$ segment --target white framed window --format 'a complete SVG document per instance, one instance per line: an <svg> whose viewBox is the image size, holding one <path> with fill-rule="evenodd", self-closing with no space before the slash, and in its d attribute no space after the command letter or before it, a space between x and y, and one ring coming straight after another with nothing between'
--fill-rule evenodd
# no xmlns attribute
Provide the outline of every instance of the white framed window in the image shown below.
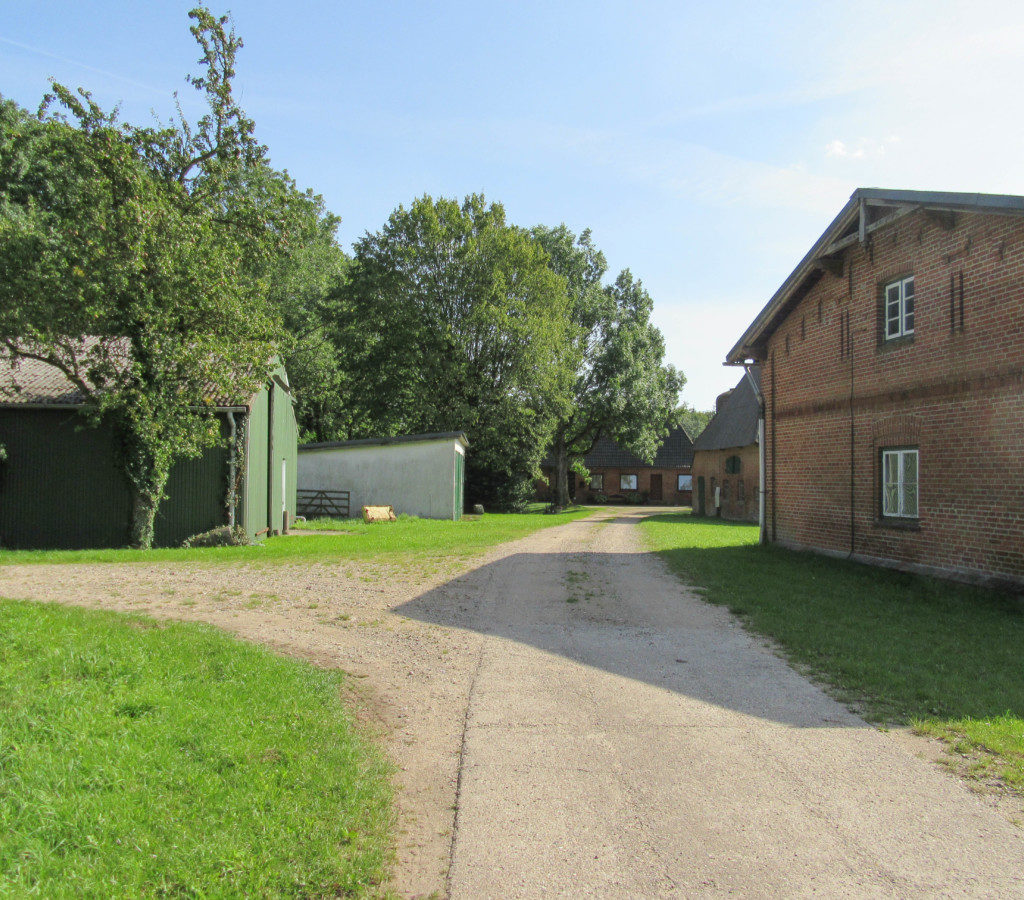
<svg viewBox="0 0 1024 900"><path fill-rule="evenodd" d="M589 485L590 489L596 491L603 491L604 476L602 472L596 474L592 474Z"/></svg>
<svg viewBox="0 0 1024 900"><path fill-rule="evenodd" d="M677 491L681 492L692 490L692 475L680 474L677 477Z"/></svg>
<svg viewBox="0 0 1024 900"><path fill-rule="evenodd" d="M883 516L897 518L918 518L919 512L918 496L919 466L919 451L915 449L886 449L881 452L882 475L881 480L881 510Z"/></svg>
<svg viewBox="0 0 1024 900"><path fill-rule="evenodd" d="M622 474L620 477L620 490L629 490L633 491L637 490L638 478L637 474Z"/></svg>
<svg viewBox="0 0 1024 900"><path fill-rule="evenodd" d="M912 276L886 285L884 292L884 329L885 339L889 340L909 335L914 333L914 278Z"/></svg>

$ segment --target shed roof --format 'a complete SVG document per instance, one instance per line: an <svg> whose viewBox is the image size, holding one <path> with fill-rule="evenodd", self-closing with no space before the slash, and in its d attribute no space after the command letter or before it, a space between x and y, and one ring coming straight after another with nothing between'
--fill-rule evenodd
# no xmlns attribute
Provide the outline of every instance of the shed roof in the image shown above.
<svg viewBox="0 0 1024 900"><path fill-rule="evenodd" d="M747 359L760 359L765 342L794 303L799 301L846 248L857 241L865 242L872 233L891 224L905 215L920 210L941 213L969 212L1016 216L1024 215L1024 196L861 188L853 193L847 203L764 307L727 355L727 361L735 364Z"/></svg>
<svg viewBox="0 0 1024 900"><path fill-rule="evenodd" d="M745 373L739 382L723 401L722 405L699 436L694 441L695 452L746 446L757 443L760 406L755 389ZM755 366L751 368L751 376L760 390L760 368Z"/></svg>
<svg viewBox="0 0 1024 900"><path fill-rule="evenodd" d="M625 468L674 468L691 466L693 461L693 443L684 429L680 426L671 430L658 450L653 462L648 463L613 440L603 436L599 438L584 460L584 465L591 470L604 467Z"/></svg>
<svg viewBox="0 0 1024 900"><path fill-rule="evenodd" d="M299 451L360 447L361 446L384 446L394 444L436 441L445 440L458 440L465 448L469 448L469 443L464 432L460 431L427 433L376 438L357 439L345 441L319 442L299 445Z"/></svg>
<svg viewBox="0 0 1024 900"><path fill-rule="evenodd" d="M24 357L12 360L6 356L0 356L0 406L35 407L71 407L80 405L86 401L82 391L57 368L40 360ZM255 397L243 398L224 396L215 385L208 384L203 398L212 409L237 409L250 408ZM84 360L100 339L93 336L87 336L81 340L80 359ZM282 369L281 373L273 376L286 390L291 390ZM116 342L123 345L120 349L115 346L114 355L121 349L124 359L128 358L127 340Z"/></svg>

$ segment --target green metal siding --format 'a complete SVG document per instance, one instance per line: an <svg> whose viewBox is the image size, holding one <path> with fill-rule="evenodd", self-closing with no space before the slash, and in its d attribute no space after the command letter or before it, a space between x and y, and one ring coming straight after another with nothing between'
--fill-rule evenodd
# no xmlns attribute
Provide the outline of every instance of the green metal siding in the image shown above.
<svg viewBox="0 0 1024 900"><path fill-rule="evenodd" d="M245 491L244 514L244 527L251 538L267 527L266 515L267 503L267 472L268 394L264 389L256 398L247 419Z"/></svg>
<svg viewBox="0 0 1024 900"><path fill-rule="evenodd" d="M130 539L131 493L118 461L115 441L109 429L90 427L75 410L0 407L0 443L7 448L8 461L0 463L0 546L15 548L81 548L126 546ZM235 413L237 426L246 430L238 461L243 477L237 520L252 538L269 527L275 533L283 529L283 510L294 517L296 496L297 430L292 399L282 367L256 397L250 414ZM189 536L228 523L229 423L222 413L221 424L226 446L208 449L201 458L181 461L172 468L166 498L159 507L155 528L155 543L161 546L176 545ZM269 416L269 391L273 390L273 419ZM267 457L271 436L274 447L273 459ZM282 487L282 461L286 467Z"/></svg>
<svg viewBox="0 0 1024 900"><path fill-rule="evenodd" d="M0 546L11 548L95 548L127 545L132 497L126 480L118 466L113 437L108 429L90 427L75 411L54 409L0 409L0 443L7 448L7 460L0 463Z"/></svg>
<svg viewBox="0 0 1024 900"><path fill-rule="evenodd" d="M457 521L461 519L464 508L465 466L465 459L463 454L456 451L455 479L454 512L453 518Z"/></svg>
<svg viewBox="0 0 1024 900"><path fill-rule="evenodd" d="M276 531L282 530L284 525L284 511L291 518L295 516L297 480L297 427L291 393L274 381L274 413L273 430L274 463L271 474L271 482L274 488L273 519L272 528Z"/></svg>
<svg viewBox="0 0 1024 900"><path fill-rule="evenodd" d="M224 446L208 448L200 458L182 460L175 464L169 476L165 499L159 507L155 525L155 544L159 546L176 546L190 536L227 524L228 448ZM226 442L228 434L227 418L221 417L221 432Z"/></svg>

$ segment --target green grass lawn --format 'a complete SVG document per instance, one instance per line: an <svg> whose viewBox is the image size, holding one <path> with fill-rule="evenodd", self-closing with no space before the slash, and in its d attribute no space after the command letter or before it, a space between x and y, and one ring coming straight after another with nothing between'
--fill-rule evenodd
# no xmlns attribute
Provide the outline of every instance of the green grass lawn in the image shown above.
<svg viewBox="0 0 1024 900"><path fill-rule="evenodd" d="M142 551L123 549L79 550L40 550L36 551L0 550L0 564L41 563L200 561L204 562L271 561L286 562L314 558L322 562L337 559L376 559L386 561L413 561L418 558L451 559L466 558L499 543L523 537L540 529L562 524L592 513L595 508L577 508L557 514L539 512L466 516L458 522L402 516L394 523L365 524L359 519L333 520L314 520L305 526L335 532L327 535L298 533L268 539L254 546L185 549L173 548Z"/></svg>
<svg viewBox="0 0 1024 900"><path fill-rule="evenodd" d="M648 542L686 582L703 587L707 601L727 606L753 630L772 638L791 659L827 684L836 696L855 705L868 719L882 723L912 725L920 731L940 736L970 758L965 765L978 774L997 777L1024 791L1024 606L1018 598L995 592L819 556L757 545L757 527L693 518L684 514L655 516L642 523Z"/></svg>
<svg viewBox="0 0 1024 900"><path fill-rule="evenodd" d="M0 895L52 897L373 896L389 865L391 824L389 770L379 753L356 731L339 698L340 676L235 640L211 628L35 603L0 600Z"/></svg>

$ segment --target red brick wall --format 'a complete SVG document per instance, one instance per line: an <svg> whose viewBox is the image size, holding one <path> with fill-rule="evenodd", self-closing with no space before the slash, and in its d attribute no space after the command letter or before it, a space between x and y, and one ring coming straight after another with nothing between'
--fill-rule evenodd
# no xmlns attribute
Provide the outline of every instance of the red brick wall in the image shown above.
<svg viewBox="0 0 1024 900"><path fill-rule="evenodd" d="M678 475L690 475L690 467L658 468L613 468L597 467L590 470L592 475L602 474L604 478L604 495L616 495L627 493L620 486L620 475L637 475L637 491L649 494L651 489L651 475L661 474L662 478L662 499L648 501L655 505L672 505L689 506L691 501L691 491L677 491ZM582 503L590 502L593 498L594 492L589 489L589 483L571 471L568 478L576 480L576 501ZM552 492L549 485L553 479L553 472L545 467L543 471L547 481L538 483L538 497L545 499L549 498Z"/></svg>
<svg viewBox="0 0 1024 900"><path fill-rule="evenodd" d="M732 520L758 522L759 452L757 443L745 447L719 450L699 450L695 452L693 468L694 504L697 504L698 479L702 476L705 480L705 515L719 515L723 518ZM726 460L733 455L740 457L740 473L726 473ZM715 485L721 487L722 506L716 511L714 504Z"/></svg>
<svg viewBox="0 0 1024 900"><path fill-rule="evenodd" d="M962 572L1024 581L1024 221L1014 217L958 213L951 229L919 211L875 232L869 245L847 249L842 275L827 274L792 308L768 341L762 384L768 408L766 436L769 540ZM881 517L879 475L881 447L902 445L919 447L919 520L903 525ZM885 343L879 327L881 291L887 282L910 275L915 277L915 325L913 339ZM960 277L963 273L963 328L960 324Z"/></svg>

